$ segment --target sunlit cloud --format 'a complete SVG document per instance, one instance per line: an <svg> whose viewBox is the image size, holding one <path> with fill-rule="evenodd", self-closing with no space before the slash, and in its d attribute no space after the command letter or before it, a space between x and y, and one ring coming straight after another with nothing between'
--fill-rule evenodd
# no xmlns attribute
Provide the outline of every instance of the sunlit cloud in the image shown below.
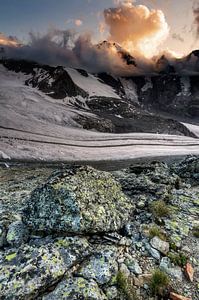
<svg viewBox="0 0 199 300"><path fill-rule="evenodd" d="M150 9L143 5L134 5L134 1L129 0L129 1L120 2L118 6L114 8L109 8L104 11L104 15L105 21L109 29L109 40L116 42L132 53L139 52L143 54L147 57L153 56L157 51L159 46L168 36L169 31L169 27L166 21L164 14L161 10Z"/></svg>
<svg viewBox="0 0 199 300"><path fill-rule="evenodd" d="M76 19L74 22L77 27L79 27L83 25L83 21L79 19Z"/></svg>

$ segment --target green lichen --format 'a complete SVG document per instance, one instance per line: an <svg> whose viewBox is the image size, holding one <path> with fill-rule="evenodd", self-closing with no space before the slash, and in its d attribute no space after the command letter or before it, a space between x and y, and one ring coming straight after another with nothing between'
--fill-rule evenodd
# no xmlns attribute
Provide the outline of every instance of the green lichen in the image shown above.
<svg viewBox="0 0 199 300"><path fill-rule="evenodd" d="M10 261L14 259L17 255L17 253L13 253L8 255L4 258L8 261Z"/></svg>

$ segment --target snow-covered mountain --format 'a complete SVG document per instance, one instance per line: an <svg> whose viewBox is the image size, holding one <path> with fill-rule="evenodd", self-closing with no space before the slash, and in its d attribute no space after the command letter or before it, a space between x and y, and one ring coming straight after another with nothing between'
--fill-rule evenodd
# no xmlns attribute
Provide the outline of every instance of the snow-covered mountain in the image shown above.
<svg viewBox="0 0 199 300"><path fill-rule="evenodd" d="M162 112L165 107L161 97L177 93L174 79L163 75L151 78L146 77L116 78L108 74L90 74L83 70L78 70L61 67L42 66L34 62L7 60L2 60L0 66L0 161L20 160L24 161L89 161L116 160L122 162L137 158L146 157L154 158L166 156L178 156L190 154L199 154L198 140L199 134L199 127L197 122L189 124L177 121L173 118L162 116ZM185 100L189 101L194 94L189 95L185 87L188 82L184 82ZM197 90L197 78L186 79L194 83L193 87ZM156 108L157 112L150 112ZM181 77L175 80L182 81Z"/></svg>
<svg viewBox="0 0 199 300"><path fill-rule="evenodd" d="M17 113L19 108L25 110L21 113L23 118L29 115L30 121L34 116L39 122L42 120L49 121L56 125L71 124L73 126L100 131L111 132L143 132L191 135L188 129L183 125L174 119L178 117L194 118L197 124L199 114L199 76L182 76L175 74L162 72L158 75L149 77L142 76L117 78L106 73L96 74L90 74L84 70L67 68L61 66L53 67L23 60L2 60L0 65L1 91L1 113L9 107L12 108L13 114ZM5 123L16 119L12 116L7 117L3 116L2 120L6 118ZM168 117L161 117L167 112ZM42 110L48 112L42 115ZM10 95L12 91L16 96ZM163 56L161 60L166 60Z"/></svg>

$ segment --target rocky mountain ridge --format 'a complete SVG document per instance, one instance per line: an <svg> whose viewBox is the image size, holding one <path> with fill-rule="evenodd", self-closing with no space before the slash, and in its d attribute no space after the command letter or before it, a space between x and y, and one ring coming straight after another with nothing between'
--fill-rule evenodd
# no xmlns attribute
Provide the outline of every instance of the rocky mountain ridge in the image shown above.
<svg viewBox="0 0 199 300"><path fill-rule="evenodd" d="M75 120L86 129L94 129L98 131L119 132L146 132L190 135L189 131L180 123L176 120L180 117L198 121L198 104L199 90L198 86L199 76L183 76L172 74L162 73L158 75L150 77L141 76L121 78L117 78L109 74L104 73L98 74L90 74L83 70L79 70L61 67L52 67L22 60L2 60L1 64L8 70L28 75L24 84L38 89L50 97L64 102L78 110L84 112L90 112L96 115L97 119L81 115ZM168 114L168 117L161 117L164 113Z"/></svg>

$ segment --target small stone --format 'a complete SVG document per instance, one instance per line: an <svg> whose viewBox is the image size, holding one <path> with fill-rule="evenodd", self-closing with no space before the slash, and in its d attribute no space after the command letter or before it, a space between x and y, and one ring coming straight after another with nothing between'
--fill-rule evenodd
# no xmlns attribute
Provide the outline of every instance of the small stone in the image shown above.
<svg viewBox="0 0 199 300"><path fill-rule="evenodd" d="M134 282L134 286L138 287L142 286L143 282L139 282L141 281L136 277L133 278Z"/></svg>
<svg viewBox="0 0 199 300"><path fill-rule="evenodd" d="M163 257L161 260L160 265L160 269L165 272L167 273L168 269L172 268L171 267L171 260L167 257Z"/></svg>
<svg viewBox="0 0 199 300"><path fill-rule="evenodd" d="M127 259L125 262L125 263L130 271L131 272L135 274L136 275L140 275L142 274L142 270L138 263L135 259Z"/></svg>
<svg viewBox="0 0 199 300"><path fill-rule="evenodd" d="M185 267L185 272L188 278L191 282L193 282L194 274L194 270L191 264L189 263L187 263Z"/></svg>
<svg viewBox="0 0 199 300"><path fill-rule="evenodd" d="M127 246L127 247L131 245L132 243L131 239L129 239L125 237L124 237L119 241L119 245L123 246Z"/></svg>
<svg viewBox="0 0 199 300"><path fill-rule="evenodd" d="M78 275L88 280L92 279L96 281L100 285L108 283L114 277L115 277L118 271L118 265L116 261L116 249L114 248L108 248L98 253L96 253L81 265L81 267L78 271Z"/></svg>
<svg viewBox="0 0 199 300"><path fill-rule="evenodd" d="M183 275L182 271L180 267L176 267L174 268L170 268L167 270L167 274L179 281L182 282L183 280Z"/></svg>
<svg viewBox="0 0 199 300"><path fill-rule="evenodd" d="M2 225L0 228L0 248L1 248L5 245L6 241L6 233L4 228L3 227Z"/></svg>
<svg viewBox="0 0 199 300"><path fill-rule="evenodd" d="M131 276L130 275L130 272L127 266L123 263L124 264L121 264L120 268L120 272L121 272L127 277Z"/></svg>
<svg viewBox="0 0 199 300"><path fill-rule="evenodd" d="M17 222L14 222L9 225L7 234L6 238L7 242L9 245L18 247L22 244L28 240L28 230L26 226L20 221L15 221Z"/></svg>
<svg viewBox="0 0 199 300"><path fill-rule="evenodd" d="M145 284L149 285L147 284L149 284L152 277L152 274L148 273L140 275L138 277L134 277L134 285L140 287L144 287Z"/></svg>
<svg viewBox="0 0 199 300"><path fill-rule="evenodd" d="M148 251L151 256L157 260L160 260L160 254L157 250L153 248L147 243L146 245L145 243L145 247L147 251Z"/></svg>
<svg viewBox="0 0 199 300"><path fill-rule="evenodd" d="M108 299L109 300L116 299L118 296L118 291L116 287L112 286L112 287L107 288L105 292L106 296Z"/></svg>
<svg viewBox="0 0 199 300"><path fill-rule="evenodd" d="M165 257L161 259L160 265L160 269L172 277L181 282L182 282L183 278L183 274L181 268L179 267L172 267L172 265L170 259L167 257Z"/></svg>
<svg viewBox="0 0 199 300"><path fill-rule="evenodd" d="M170 295L171 300L193 300L190 298L188 298L181 295L179 295L175 293L171 292Z"/></svg>
<svg viewBox="0 0 199 300"><path fill-rule="evenodd" d="M161 240L160 238L156 237L154 237L150 242L152 247L159 251L160 252L165 255L169 252L169 243Z"/></svg>
<svg viewBox="0 0 199 300"><path fill-rule="evenodd" d="M139 209L143 209L145 207L145 203L142 199L141 201L139 201L136 205Z"/></svg>
<svg viewBox="0 0 199 300"><path fill-rule="evenodd" d="M145 284L143 285L145 286L143 286L145 290L148 290L149 289L149 285Z"/></svg>
<svg viewBox="0 0 199 300"><path fill-rule="evenodd" d="M123 264L125 260L124 257L122 257L118 259L118 264Z"/></svg>
<svg viewBox="0 0 199 300"><path fill-rule="evenodd" d="M191 249L187 246L183 246L185 247L182 247L182 252L189 253L187 254L191 253Z"/></svg>

